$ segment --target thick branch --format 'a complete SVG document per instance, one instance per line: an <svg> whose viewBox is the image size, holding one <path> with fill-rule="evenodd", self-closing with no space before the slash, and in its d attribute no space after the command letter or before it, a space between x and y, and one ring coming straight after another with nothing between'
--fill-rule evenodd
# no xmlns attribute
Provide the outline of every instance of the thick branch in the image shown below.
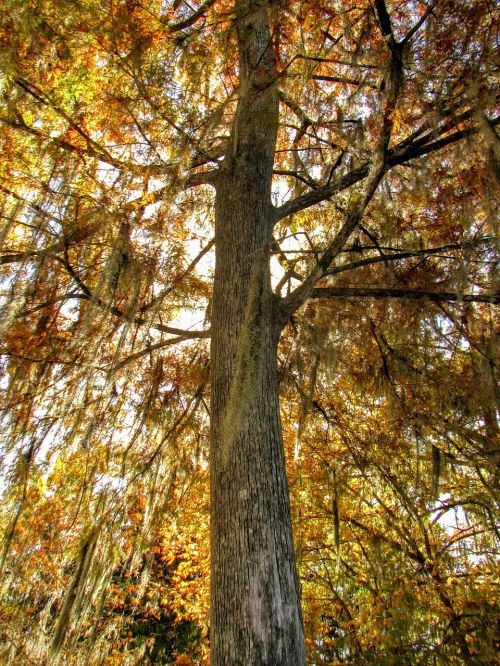
<svg viewBox="0 0 500 666"><path fill-rule="evenodd" d="M426 11L415 25L407 34L401 41L401 43L404 47L418 31L436 7L438 0L434 0L428 7Z"/></svg>
<svg viewBox="0 0 500 666"><path fill-rule="evenodd" d="M321 288L314 288L311 293L311 298L402 298L414 300L448 301L455 302L476 302L497 304L500 303L500 293L492 294L459 294L452 292L434 292L404 289L388 288L319 287Z"/></svg>
<svg viewBox="0 0 500 666"><path fill-rule="evenodd" d="M281 302L281 308L282 324L286 321L294 311L298 309L311 294L315 284L324 276L334 259L339 255L348 239L360 222L364 213L376 190L384 172L384 163L382 159L369 178L364 194L354 205L349 213L342 227L321 255L316 265L305 279L302 284Z"/></svg>
<svg viewBox="0 0 500 666"><path fill-rule="evenodd" d="M370 257L338 266L336 266L326 272L325 275L334 275L348 271L360 267L377 263L399 260L414 257L429 256L439 254L444 252L463 249L497 240L493 237L486 237L469 241L459 244L450 244L434 248L421 249L421 250L396 251L390 254L383 254L380 256Z"/></svg>
<svg viewBox="0 0 500 666"><path fill-rule="evenodd" d="M386 6L384 0L375 0L375 8L376 12L379 22L381 30L385 40L392 46L395 41L389 14Z"/></svg>
<svg viewBox="0 0 500 666"><path fill-rule="evenodd" d="M192 14L187 18L176 23L168 25L168 32L173 33L178 32L194 25L198 19L202 17L210 7L214 4L216 0L207 0Z"/></svg>
<svg viewBox="0 0 500 666"><path fill-rule="evenodd" d="M340 76L324 75L311 75L313 80L344 84L348 85L357 86L364 84L372 88L376 88L376 86L370 83L367 83L360 80L347 77Z"/></svg>
<svg viewBox="0 0 500 666"><path fill-rule="evenodd" d="M390 54L390 66L385 77L386 87L386 97L383 109L380 133L373 152L373 156L367 173L368 177L362 194L350 208L345 221L341 228L329 244L315 266L300 286L296 289L286 298L281 301L281 309L282 324L286 321L294 311L298 309L310 295L317 281L324 276L332 263L343 249L348 239L361 221L366 209L370 203L387 168L388 148L391 136L393 122L392 117L397 104L403 80L403 71L401 49L394 39L391 32L387 37ZM382 3L384 9L383 0L376 0L378 4Z"/></svg>
<svg viewBox="0 0 500 666"><path fill-rule="evenodd" d="M438 129L426 135L425 142L416 141L409 143L405 140L387 152L386 172L395 166L404 164L411 160L431 153L477 133L479 130L475 127L471 127L461 130L457 130L434 141L432 139L441 134L450 131L451 127L447 126ZM369 171L371 162L366 162L348 173L334 179L325 185L289 201L275 210L275 218L276 222L288 216L306 209L328 199L334 195L348 188L364 179ZM500 116L492 120L492 126L500 124ZM472 114L472 110L466 114L468 119ZM459 118L461 122L466 119L464 115Z"/></svg>

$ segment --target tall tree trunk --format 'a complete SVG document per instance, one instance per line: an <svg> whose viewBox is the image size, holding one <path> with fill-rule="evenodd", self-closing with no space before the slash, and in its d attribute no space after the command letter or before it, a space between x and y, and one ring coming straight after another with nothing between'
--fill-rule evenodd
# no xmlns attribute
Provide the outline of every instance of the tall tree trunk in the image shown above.
<svg viewBox="0 0 500 666"><path fill-rule="evenodd" d="M271 179L278 124L278 106L275 63L272 50L267 1L236 0L238 42L240 53L240 95L231 138L217 185L216 206L216 262L213 301L211 366L212 370L211 526L211 577L212 585L211 646L213 666L299 666L305 663L302 623L293 548L288 492L279 413L276 355L279 332L276 300L271 289L269 265L269 249L272 231Z"/></svg>

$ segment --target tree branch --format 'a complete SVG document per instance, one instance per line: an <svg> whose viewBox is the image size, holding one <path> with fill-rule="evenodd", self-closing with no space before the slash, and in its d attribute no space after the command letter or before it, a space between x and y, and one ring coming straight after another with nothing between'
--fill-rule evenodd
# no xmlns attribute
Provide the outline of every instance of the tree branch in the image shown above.
<svg viewBox="0 0 500 666"><path fill-rule="evenodd" d="M60 218L46 211L40 206L33 203L24 197L20 195L14 191L1 185L0 186L0 191L1 191L11 196L21 203L26 205L39 215L47 218L57 223L58 225L63 226L63 220ZM5 261L5 263L10 263L9 261ZM15 252L11 254L19 254ZM45 250L49 252L49 249Z"/></svg>
<svg viewBox="0 0 500 666"><path fill-rule="evenodd" d="M192 174L184 178L174 178L171 183L151 192L149 192L125 204L124 209L127 212L136 212L144 210L147 206L162 201L168 193L177 190L184 190L204 184L214 185L216 180L217 173L216 169L208 171Z"/></svg>
<svg viewBox="0 0 500 666"><path fill-rule="evenodd" d="M311 75L313 80L344 84L346 85L359 86L363 84L371 88L377 88L377 86L372 83L368 83L364 81L347 77L340 76L324 75Z"/></svg>
<svg viewBox="0 0 500 666"><path fill-rule="evenodd" d="M194 337L187 334L185 335L180 335L174 338L170 338L148 346L139 351L124 358L111 368L111 372L114 373L130 363L152 352L193 338Z"/></svg>
<svg viewBox="0 0 500 666"><path fill-rule="evenodd" d="M69 292L69 293L62 295L46 301L28 310L21 312L17 318L28 316L36 312L61 302L72 300L82 300L87 301L104 309L118 317L138 325L143 325L149 322L141 317L131 317L125 312L116 307L104 302L99 298L94 296L90 293ZM186 339L205 338L210 338L210 330L197 330L191 331L161 324L151 324L151 328L163 332L180 336ZM88 290L83 284L83 288L88 292Z"/></svg>
<svg viewBox="0 0 500 666"><path fill-rule="evenodd" d="M294 291L281 301L281 323L285 323L292 313L300 307L310 295L314 286L320 278L324 276L330 265L342 250L346 242L361 220L365 210L372 198L384 173L384 163L382 159L369 178L364 194L355 203L348 215L343 225L331 242L323 252L316 265L302 283ZM375 168L378 164L374 159Z"/></svg>
<svg viewBox="0 0 500 666"><path fill-rule="evenodd" d="M415 25L400 42L404 46L407 44L421 27L436 7L438 0L434 0L428 7L426 11Z"/></svg>
<svg viewBox="0 0 500 666"><path fill-rule="evenodd" d="M168 25L168 32L173 33L178 32L192 26L198 19L202 17L209 8L214 4L216 0L207 0L192 14L187 18L176 23Z"/></svg>
<svg viewBox="0 0 500 666"><path fill-rule="evenodd" d="M16 79L15 83L29 94L41 104L50 108L63 118L86 142L86 147L79 146L59 137L53 137L39 129L28 125L20 113L16 112L17 121L6 117L0 117L0 120L4 122L15 129L20 129L27 133L51 143L60 148L79 155L95 158L120 170L127 170L133 173L145 173L153 175L176 175L178 166L174 163L152 164L138 164L124 161L112 156L105 148L95 141L62 109L51 100L45 97L41 90L29 82L23 79ZM198 150L187 170L199 167L222 156L224 152L223 147L217 146L208 151L202 151ZM147 97L144 90L143 94Z"/></svg>
<svg viewBox="0 0 500 666"><path fill-rule="evenodd" d="M26 92L43 105L49 107L65 120L87 143L87 147L92 149L98 157L102 156L104 160L114 162L113 158L105 148L93 140L65 111L49 98L46 98L43 92L37 86L23 78L17 78L13 81Z"/></svg>
<svg viewBox="0 0 500 666"><path fill-rule="evenodd" d="M414 300L429 300L439 302L443 301L456 302L476 302L497 304L500 303L500 293L490 294L459 294L452 292L433 292L416 290L391 288L337 287L321 287L319 288L314 288L311 293L311 298L402 298Z"/></svg>
<svg viewBox="0 0 500 666"><path fill-rule="evenodd" d="M287 170L282 170L277 169L273 170L273 175L278 175L292 177L308 186L313 189L317 189L317 184L313 181L308 178L301 176L297 171Z"/></svg>
<svg viewBox="0 0 500 666"><path fill-rule="evenodd" d="M434 137L453 129L447 125L441 127L425 136L422 140L408 143L408 138L387 152L386 172L395 166L404 164L409 161L441 149L467 137L475 134L479 131L475 126L453 132L435 141L431 141ZM328 199L334 195L348 188L364 179L368 174L371 162L365 162L348 173L338 177L325 185L297 197L275 209L275 218L276 222L288 216L306 209ZM470 110L458 118L456 123L461 122L471 117L474 111ZM500 124L500 115L491 121L493 126Z"/></svg>
<svg viewBox="0 0 500 666"><path fill-rule="evenodd" d="M376 12L379 22L381 30L385 40L390 44L395 42L395 40L393 32L389 14L386 6L384 0L374 0L375 8Z"/></svg>
<svg viewBox="0 0 500 666"><path fill-rule="evenodd" d="M155 297L149 302L139 308L140 312L143 313L147 311L159 303L169 294L174 290L176 285L188 275L195 267L203 257L206 254L211 250L215 243L215 238L213 237L200 251L197 256L193 259L187 267L175 280L172 284L165 288Z"/></svg>
<svg viewBox="0 0 500 666"><path fill-rule="evenodd" d="M397 251L391 254L383 254L380 256L370 257L338 266L328 270L325 274L329 276L338 274L364 266L389 261L395 261L408 258L420 256L428 256L437 254L448 251L458 250L490 242L497 239L493 237L486 237L459 244L451 244L438 247L411 251Z"/></svg>
<svg viewBox="0 0 500 666"><path fill-rule="evenodd" d="M382 113L380 133L373 152L373 157L369 165L366 182L363 193L354 202L347 214L345 222L325 250L315 266L300 286L280 302L280 324L284 324L294 311L298 309L310 295L317 281L324 276L332 262L339 255L348 239L361 221L365 211L372 199L387 168L388 147L390 141L393 123L392 117L397 104L403 80L403 70L401 49L394 39L391 31L387 41L387 46L390 52L390 64L385 77L386 87L386 95ZM384 0L376 0L377 6L381 3L385 10Z"/></svg>

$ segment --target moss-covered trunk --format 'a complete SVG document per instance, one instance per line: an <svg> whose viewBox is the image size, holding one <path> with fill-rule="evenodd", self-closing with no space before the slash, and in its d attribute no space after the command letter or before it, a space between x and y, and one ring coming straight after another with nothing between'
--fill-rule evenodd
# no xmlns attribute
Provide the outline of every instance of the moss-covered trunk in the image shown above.
<svg viewBox="0 0 500 666"><path fill-rule="evenodd" d="M279 413L276 355L279 332L276 314L276 302L271 289L269 267L269 248L272 230L271 181L278 120L278 107L275 64L272 51L267 2L236 1L238 39L240 50L240 96L231 139L217 186L216 209L216 261L212 321L212 406L211 501L212 584L211 645L213 666L301 665L305 663L297 579L295 570L288 494Z"/></svg>

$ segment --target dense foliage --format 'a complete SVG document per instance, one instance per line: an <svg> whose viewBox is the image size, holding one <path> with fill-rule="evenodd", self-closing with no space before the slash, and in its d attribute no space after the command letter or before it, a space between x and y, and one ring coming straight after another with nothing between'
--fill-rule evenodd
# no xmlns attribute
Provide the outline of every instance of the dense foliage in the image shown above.
<svg viewBox="0 0 500 666"><path fill-rule="evenodd" d="M208 617L208 501L209 347L213 266L214 175L226 150L240 88L232 1L191 2L155 0L5 0L1 11L0 198L1 530L0 662L14 664L115 664L207 664L210 633ZM500 165L495 68L496 10L493 3L476 0L407 1L293 0L268 3L279 76L280 120L273 185L277 220L269 259L276 293L292 302L305 284L310 297L292 316L280 339L279 360L282 417L309 664L494 664L496 659L498 606L498 416L497 223L495 219ZM379 151L384 152L384 177L367 199L364 185ZM330 245L354 210L359 219L337 248Z"/></svg>

